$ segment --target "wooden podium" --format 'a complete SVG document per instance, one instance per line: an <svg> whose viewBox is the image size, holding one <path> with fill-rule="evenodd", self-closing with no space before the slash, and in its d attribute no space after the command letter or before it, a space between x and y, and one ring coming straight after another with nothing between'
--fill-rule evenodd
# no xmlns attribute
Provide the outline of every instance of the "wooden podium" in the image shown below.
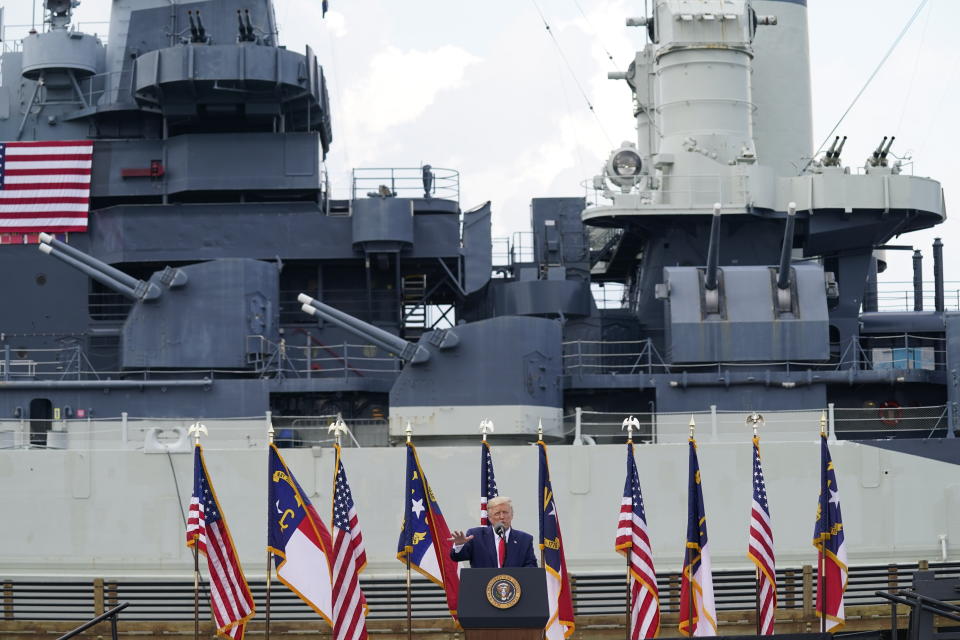
<svg viewBox="0 0 960 640"><path fill-rule="evenodd" d="M549 617L544 569L530 567L525 568L497 568L465 569L461 570L458 612L458 619L465 632L465 640L540 640L544 635L544 629Z"/></svg>

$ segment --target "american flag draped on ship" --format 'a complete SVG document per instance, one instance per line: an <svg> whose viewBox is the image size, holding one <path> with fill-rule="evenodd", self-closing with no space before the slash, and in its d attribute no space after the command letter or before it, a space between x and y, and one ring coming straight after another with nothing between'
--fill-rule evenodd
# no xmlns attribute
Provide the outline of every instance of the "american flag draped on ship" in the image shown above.
<svg viewBox="0 0 960 640"><path fill-rule="evenodd" d="M43 231L52 233L87 231L93 145L92 141L43 141L39 142L14 142L0 143L0 233L26 233Z"/></svg>
<svg viewBox="0 0 960 640"><path fill-rule="evenodd" d="M481 487L480 510L480 524L486 527L489 523L487 511L487 502L498 495L498 491L495 479L491 453L488 443L484 441L481 444Z"/></svg>

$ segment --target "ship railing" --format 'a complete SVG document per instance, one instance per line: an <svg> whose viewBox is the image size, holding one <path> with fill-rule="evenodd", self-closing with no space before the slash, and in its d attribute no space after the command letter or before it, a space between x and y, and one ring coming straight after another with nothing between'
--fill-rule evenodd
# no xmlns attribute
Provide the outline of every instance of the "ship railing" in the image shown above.
<svg viewBox="0 0 960 640"><path fill-rule="evenodd" d="M878 283L877 300L877 310L883 312L909 312L914 311L914 291L912 282L900 281L884 281ZM955 311L960 309L960 281L944 281L944 298L945 310ZM933 311L935 307L935 289L933 281L923 281L923 310Z"/></svg>
<svg viewBox="0 0 960 640"><path fill-rule="evenodd" d="M338 413L319 416L288 416L274 417L273 422L277 433L275 440L280 447L330 446L335 442L335 438L328 428L340 417ZM386 447L391 445L389 434L389 426L386 406L368 409L369 413L380 417L342 419L348 428L348 433L340 439L343 447ZM284 436L290 439L285 441Z"/></svg>
<svg viewBox="0 0 960 640"><path fill-rule="evenodd" d="M31 449L106 451L139 451L147 454L190 453L192 445L188 430L198 417L142 416L96 417L96 408L64 408L44 413L44 418L31 417L25 407L16 419L0 419L0 450ZM830 438L839 440L914 439L938 439L960 436L960 432L949 433L947 405L903 406L884 400L883 389L878 389L875 399L856 407L841 407L831 403L821 408L797 410L762 411L764 422L760 433L766 442L814 442L819 434L821 417L825 416ZM621 411L596 411L588 407L571 407L563 422L567 442L586 444L623 444L622 422L629 416L636 417L640 425L634 434L635 443L681 444L687 442L689 418L696 419L698 442L748 443L752 433L745 423L750 411L725 411L713 406L694 412L658 412L654 401L638 399L633 407L626 403ZM333 397L318 403L322 412L314 415L297 415L296 411L270 412L256 416L200 418L210 431L205 441L213 449L240 451L267 447L269 427L273 427L277 444L282 447L316 447L333 443L328 428L337 415L355 410L350 403ZM351 432L343 440L344 446L378 447L391 445L385 399L383 405L371 404L363 409L364 417L344 419Z"/></svg>
<svg viewBox="0 0 960 640"><path fill-rule="evenodd" d="M357 199L375 196L418 198L424 197L423 167L376 167L374 168L356 168L352 170L351 187L352 198ZM460 194L460 176L457 170L447 168L431 167L433 178L430 196L459 202Z"/></svg>
<svg viewBox="0 0 960 640"><path fill-rule="evenodd" d="M170 635L183 637L193 633L194 582L186 575L170 578L117 577L73 578L49 577L42 580L27 578L6 578L1 582L4 590L4 614L0 619L0 632L18 632L26 621L36 621L49 637L122 602L132 605L124 613L124 633L143 634L155 633L156 623L163 620ZM871 621L877 630L890 622L888 602L875 592L911 588L916 570L931 570L937 579L960 579L960 562L923 562L850 565L845 600L848 621ZM609 616L604 627L595 627L601 637L614 637L611 627L622 623L624 596L623 573L609 566L606 570L571 571L571 589L576 616ZM725 634L752 634L756 581L754 568L724 568L715 560L713 571L715 603ZM776 569L777 601L785 616L778 616L778 625L816 628L819 623L815 615L816 581L815 564L784 564ZM406 579L400 572L368 569L359 578L370 609L368 619L377 635L401 635L403 628L390 629L389 622L406 620ZM411 584L414 618L432 621L421 625L420 638L451 638L453 630L442 587L414 573ZM316 633L316 613L289 589L277 589L275 582L270 593L270 619L285 622L291 633ZM675 616L680 607L681 575L675 570L657 572L661 613ZM247 576L256 611L253 624L262 623L266 610L267 583L262 577ZM200 617L208 623L211 618L210 597L200 597ZM901 609L901 626L906 627L907 609ZM591 618L594 625L603 619Z"/></svg>
<svg viewBox="0 0 960 640"><path fill-rule="evenodd" d="M334 437L328 430L339 414L303 415L281 415L276 411L260 415L212 418L131 416L125 412L120 417L102 418L93 416L95 409L84 409L84 418L68 417L79 415L80 410L60 411L57 419L32 419L27 416L11 420L0 420L0 450L25 450L138 451L147 454L190 453L193 443L188 431L191 425L199 421L207 427L208 435L203 441L212 449L238 451L266 448L268 442L268 429L273 426L275 443L281 448L323 447L332 445ZM369 404L364 410L365 418L344 418L349 433L341 440L344 447L385 447L391 445L385 401L383 406ZM328 400L322 409L350 408L349 404L339 407L336 400Z"/></svg>
<svg viewBox="0 0 960 640"><path fill-rule="evenodd" d="M948 437L947 405L902 406L879 397L862 407L838 407L833 402L822 408L801 410L763 411L764 422L760 435L768 440L785 441L814 440L819 433L821 416L826 417L829 437L840 440L906 438L913 439L936 439ZM563 416L564 434L575 442L590 444L619 444L625 441L626 435L622 428L624 419L632 415L639 423L632 437L636 443L681 443L687 440L689 419L695 419L697 439L703 442L748 442L753 433L746 427L746 417L752 412L721 410L714 406L705 411L657 412L654 400L636 402L633 411L603 411L577 407Z"/></svg>
<svg viewBox="0 0 960 640"><path fill-rule="evenodd" d="M134 76L131 70L125 71L111 71L92 75L78 80L79 88L87 107L91 107L100 103L103 96L107 95L107 102L112 101L111 96L115 94L119 97L132 97Z"/></svg>
<svg viewBox="0 0 960 640"><path fill-rule="evenodd" d="M0 41L2 48L2 53L15 53L22 50L22 42L30 33L32 29L41 32L44 28L42 24L4 24L0 19ZM109 30L109 21L79 21L70 24L71 30L83 33L96 35L105 47L107 43L106 36L98 34L97 29Z"/></svg>
<svg viewBox="0 0 960 640"><path fill-rule="evenodd" d="M127 317L134 303L121 294L109 291L105 290L91 291L88 295L88 307L91 320L99 322L123 322ZM103 286L95 282L94 286Z"/></svg>
<svg viewBox="0 0 960 640"><path fill-rule="evenodd" d="M844 343L831 343L832 358L825 361L796 361L792 360L743 362L723 361L700 363L668 363L659 353L651 339L631 341L599 341L577 340L563 343L563 369L565 374L577 376L592 375L624 375L666 373L716 373L723 376L727 371L793 372L846 370L851 369L882 371L944 370L946 359L945 338L903 333L899 334L862 336Z"/></svg>
<svg viewBox="0 0 960 640"><path fill-rule="evenodd" d="M532 231L518 231L507 237L497 237L492 239L492 263L494 267L510 267L516 264L529 264L535 261L534 235Z"/></svg>
<svg viewBox="0 0 960 640"><path fill-rule="evenodd" d="M666 174L659 178L658 189L647 188L646 176L639 176L635 184L629 187L634 192L643 192L644 204L659 209L676 209L680 210L709 208L718 202L725 208L742 209L750 202L749 176L745 175L682 175ZM594 197L587 196L588 200L603 203L601 196L608 188L594 189Z"/></svg>
<svg viewBox="0 0 960 640"><path fill-rule="evenodd" d="M89 378L98 379L98 375L79 344L63 348L14 348L7 344L0 349L0 381L6 381L22 379L85 379Z"/></svg>
<svg viewBox="0 0 960 640"><path fill-rule="evenodd" d="M581 340L563 342L563 368L565 373L570 375L620 374L661 373L669 373L672 369L663 360L651 339L635 341L589 341Z"/></svg>
<svg viewBox="0 0 960 640"><path fill-rule="evenodd" d="M273 342L260 335L248 336L247 340L250 362L261 377L282 377L291 376L309 379L338 377L393 378L402 369L402 362L397 355L387 353L375 345L344 342L332 344L320 343L307 333L308 339L315 341L310 345L291 345L285 341Z"/></svg>

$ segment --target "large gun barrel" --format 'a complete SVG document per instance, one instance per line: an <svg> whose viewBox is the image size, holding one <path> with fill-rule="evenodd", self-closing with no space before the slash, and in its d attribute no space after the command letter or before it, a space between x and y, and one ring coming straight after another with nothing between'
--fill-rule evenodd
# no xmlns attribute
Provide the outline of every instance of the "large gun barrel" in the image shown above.
<svg viewBox="0 0 960 640"><path fill-rule="evenodd" d="M720 234L720 203L714 205L714 210L711 227L708 250L705 281L704 285L707 290L713 291L717 289L718 283L719 254Z"/></svg>
<svg viewBox="0 0 960 640"><path fill-rule="evenodd" d="M316 300L308 295L302 293L298 296L298 300L302 305L302 310L311 315L317 316L359 336L370 341L384 350L395 353L403 360L415 364L426 362L430 357L430 352L423 347L409 342L390 333Z"/></svg>
<svg viewBox="0 0 960 640"><path fill-rule="evenodd" d="M792 250L796 212L796 203L790 202L788 207L784 237L782 247L777 280L777 287L782 290L789 288L791 280L790 267L790 263Z"/></svg>
<svg viewBox="0 0 960 640"><path fill-rule="evenodd" d="M876 149L872 152L872 158L874 162L878 162L880 159L884 149L886 143L888 139L888 136L884 136L881 142Z"/></svg>
<svg viewBox="0 0 960 640"><path fill-rule="evenodd" d="M42 252L57 258L79 270L94 279L117 292L131 299L144 301L158 298L162 292L156 284L137 279L65 243L46 233L41 233L39 237L40 243L38 248Z"/></svg>

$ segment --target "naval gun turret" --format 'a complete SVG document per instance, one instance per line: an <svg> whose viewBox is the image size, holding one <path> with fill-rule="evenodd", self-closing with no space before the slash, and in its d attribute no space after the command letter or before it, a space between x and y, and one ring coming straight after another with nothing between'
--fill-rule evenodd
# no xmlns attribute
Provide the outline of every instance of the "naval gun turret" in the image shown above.
<svg viewBox="0 0 960 640"><path fill-rule="evenodd" d="M395 353L405 362L416 364L427 362L431 354L424 348L403 339L373 325L362 321L302 293L298 296L298 300L302 305L302 310L312 316L317 316L346 330L370 340L374 344L387 351ZM449 348L456 345L458 341L455 333L445 331L440 342L440 348Z"/></svg>
<svg viewBox="0 0 960 640"><path fill-rule="evenodd" d="M77 249L47 233L40 233L39 250L77 269L114 291L132 300L143 302L158 299L164 289L160 287L173 288L185 285L188 279L182 270L168 267L149 281L139 280Z"/></svg>
<svg viewBox="0 0 960 640"><path fill-rule="evenodd" d="M828 356L827 280L820 264L791 264L796 206L790 203L778 265L719 266L720 238L720 206L716 205L711 227L707 263L704 267L667 267L663 269L664 282L657 287L657 296L665 302L665 323L668 360L676 364L772 361L792 362L825 360Z"/></svg>
<svg viewBox="0 0 960 640"><path fill-rule="evenodd" d="M239 370L250 369L264 351L267 343L278 341L278 299L277 268L275 264L249 259L221 259L180 267L167 267L152 274L148 280L140 280L47 234L41 234L39 250L77 269L112 290L134 301L122 328L121 363L124 368L230 369Z"/></svg>
<svg viewBox="0 0 960 640"><path fill-rule="evenodd" d="M547 438L563 437L562 331L560 321L538 317L503 316L425 332L417 343L412 343L321 302L306 294L298 296L304 312L335 325L396 355L406 363L389 393L389 433L395 439L404 438L404 428L409 421L417 425L418 437L429 437L432 443L452 442L474 433L476 424L483 420L494 420L499 439L529 440L541 423Z"/></svg>

